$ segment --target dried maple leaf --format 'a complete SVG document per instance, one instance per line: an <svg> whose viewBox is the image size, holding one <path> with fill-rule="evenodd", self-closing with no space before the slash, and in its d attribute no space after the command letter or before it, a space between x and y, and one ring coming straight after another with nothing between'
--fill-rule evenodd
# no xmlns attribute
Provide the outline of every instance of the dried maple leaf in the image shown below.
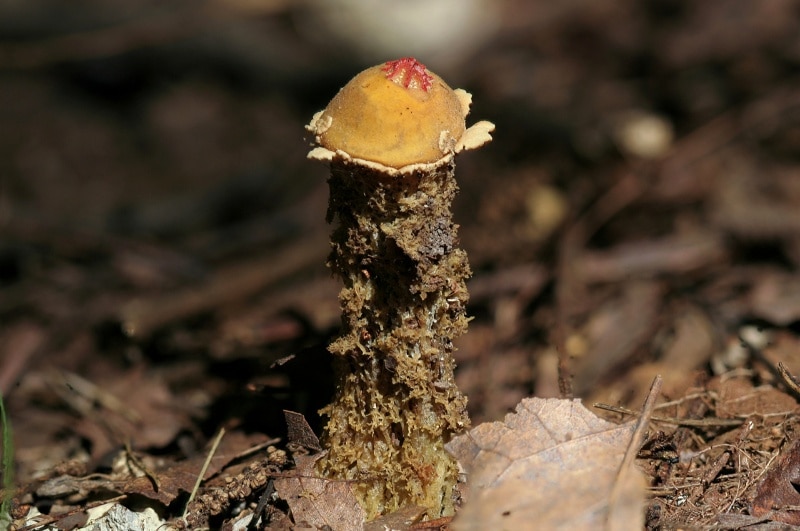
<svg viewBox="0 0 800 531"><path fill-rule="evenodd" d="M543 399L524 399L517 407L516 413L507 415L504 422L485 423L451 441L446 447L467 471L470 491L467 503L457 515L452 527L457 531L485 529L530 529L532 525L542 529L642 529L643 522L644 484L639 472L620 474L620 467L634 430L634 423L618 425L602 420L583 407L579 400Z"/></svg>
<svg viewBox="0 0 800 531"><path fill-rule="evenodd" d="M295 456L296 463L295 476L276 478L274 483L277 493L290 507L295 524L300 528L305 525L315 529L327 526L331 529L345 531L360 531L364 529L365 513L352 491L350 482L326 479L315 475L314 464L321 454L312 456Z"/></svg>

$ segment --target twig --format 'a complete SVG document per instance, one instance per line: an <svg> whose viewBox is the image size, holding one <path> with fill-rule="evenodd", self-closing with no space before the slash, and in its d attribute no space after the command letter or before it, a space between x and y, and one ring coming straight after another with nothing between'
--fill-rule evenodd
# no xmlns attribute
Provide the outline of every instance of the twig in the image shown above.
<svg viewBox="0 0 800 531"><path fill-rule="evenodd" d="M275 437L247 449L232 457L230 462L234 462L255 454L268 447L276 444L280 442L282 438Z"/></svg>
<svg viewBox="0 0 800 531"><path fill-rule="evenodd" d="M660 422L677 426L698 427L725 426L738 426L747 420L743 418L735 419L721 419L717 418L699 419L682 419L671 417L658 417L654 416L649 419L654 422ZM633 416L638 415L638 413L626 408L599 403L594 403L593 407L626 415Z"/></svg>
<svg viewBox="0 0 800 531"><path fill-rule="evenodd" d="M274 493L276 492L274 484L274 478L269 478L266 488L259 498L256 508L253 513L250 523L248 524L247 531L256 531L258 520L263 517L263 526L266 526L269 522L269 516L266 511L267 505L271 500Z"/></svg>
<svg viewBox="0 0 800 531"><path fill-rule="evenodd" d="M795 378L789 371L783 362L778 362L777 367L779 373L784 382L792 393L797 397L800 397L800 384Z"/></svg>

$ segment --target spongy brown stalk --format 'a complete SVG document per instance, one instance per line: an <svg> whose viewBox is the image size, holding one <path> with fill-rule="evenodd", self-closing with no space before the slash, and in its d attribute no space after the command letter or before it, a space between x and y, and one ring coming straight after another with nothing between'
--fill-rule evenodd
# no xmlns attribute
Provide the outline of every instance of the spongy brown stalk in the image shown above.
<svg viewBox="0 0 800 531"><path fill-rule="evenodd" d="M337 478L360 481L357 489L369 516L385 513L407 504L420 505L445 516L453 513L453 491L457 478L457 465L444 448L444 443L469 425L465 400L454 381L453 340L467 331L465 308L468 298L465 282L470 274L466 253L458 247L457 227L452 221L451 204L457 190L452 159L434 168L398 176L348 161L335 161L331 168L328 219L339 221L331 239L330 267L345 283L340 295L343 333L328 348L336 357L341 380L334 401L322 411L330 417L324 435L329 454L323 465L325 473Z"/></svg>

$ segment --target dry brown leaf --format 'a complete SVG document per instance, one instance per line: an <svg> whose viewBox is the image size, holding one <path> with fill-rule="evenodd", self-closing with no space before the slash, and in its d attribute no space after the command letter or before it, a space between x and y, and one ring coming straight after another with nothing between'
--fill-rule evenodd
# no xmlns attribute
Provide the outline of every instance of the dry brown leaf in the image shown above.
<svg viewBox="0 0 800 531"><path fill-rule="evenodd" d="M137 494L160 502L165 505L169 505L182 493L191 493L206 456L199 454L194 458L175 463L163 470L155 471L158 482L157 486L151 477L143 476L132 478L122 483L121 491L127 494Z"/></svg>
<svg viewBox="0 0 800 531"><path fill-rule="evenodd" d="M783 450L782 454L768 471L759 485L750 511L753 516L760 517L765 517L775 521L795 526L800 524L800 515L795 509L800 503L800 495L797 490L797 485L800 480L800 441L795 441L791 446Z"/></svg>
<svg viewBox="0 0 800 531"><path fill-rule="evenodd" d="M605 529L613 520L614 530L641 529L643 525L644 485L642 476L637 472L619 475L626 484L617 485L619 470L634 430L634 423L618 425L599 419L576 400L530 398L524 400L517 406L516 413L507 415L504 422L485 423L452 440L446 447L467 471L470 491L467 503L457 515L452 527L457 531L492 529L529 529L533 527L544 529ZM619 504L610 505L610 495L616 486Z"/></svg>
<svg viewBox="0 0 800 531"><path fill-rule="evenodd" d="M364 529L365 513L352 492L350 482L338 481L317 477L314 470L314 463L321 455L311 456L296 456L296 477L276 478L274 483L277 493L290 507L295 524L300 528L305 525L314 529L327 528L339 531L360 531Z"/></svg>

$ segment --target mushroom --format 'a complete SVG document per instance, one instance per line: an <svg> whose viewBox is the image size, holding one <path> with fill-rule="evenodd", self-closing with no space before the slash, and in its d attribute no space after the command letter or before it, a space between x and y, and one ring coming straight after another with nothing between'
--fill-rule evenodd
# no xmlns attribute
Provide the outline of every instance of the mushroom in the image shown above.
<svg viewBox="0 0 800 531"><path fill-rule="evenodd" d="M328 453L318 462L322 475L354 482L356 494L370 519L408 505L424 506L430 518L452 515L459 468L443 446L453 435L463 432L469 424L465 398L454 382L453 340L467 331L466 304L469 296L464 282L471 274L465 252L458 248L457 226L452 222L451 203L458 189L454 176L454 154L489 142L494 125L486 121L464 127L472 97L461 89L454 90L414 58L404 58L367 69L355 76L307 126L317 144L308 157L330 163L328 222L338 221L331 237L330 269L345 283L339 297L342 310L342 333L328 346L336 361L338 382L333 402L320 411L329 418L322 438Z"/></svg>

